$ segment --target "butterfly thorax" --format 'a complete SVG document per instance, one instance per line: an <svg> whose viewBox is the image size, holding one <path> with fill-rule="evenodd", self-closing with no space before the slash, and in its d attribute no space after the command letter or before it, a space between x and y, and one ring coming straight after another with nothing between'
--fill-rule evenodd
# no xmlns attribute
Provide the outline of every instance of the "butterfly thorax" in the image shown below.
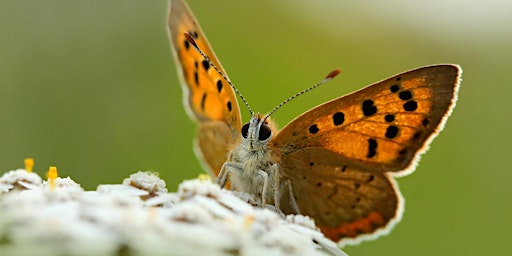
<svg viewBox="0 0 512 256"><path fill-rule="evenodd" d="M272 131L269 125L258 115L252 117L249 123L245 124L242 128L242 137L240 142L230 153L229 161L239 166L240 170L231 172L231 180L233 188L236 190L245 192L260 196L263 190L264 176L261 171L265 172L268 175L267 180L269 187L273 187L274 174L270 170L272 164L270 152L267 146L272 137ZM268 190L267 197L269 199L273 198L272 190Z"/></svg>

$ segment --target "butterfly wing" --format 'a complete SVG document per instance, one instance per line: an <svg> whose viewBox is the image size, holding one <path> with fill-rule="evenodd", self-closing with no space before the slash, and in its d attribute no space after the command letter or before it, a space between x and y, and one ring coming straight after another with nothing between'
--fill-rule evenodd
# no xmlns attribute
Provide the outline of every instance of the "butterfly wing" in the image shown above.
<svg viewBox="0 0 512 256"><path fill-rule="evenodd" d="M286 155L282 160L281 165L283 180L290 180L293 195L301 214L311 216L325 235L334 241L342 241L344 244L359 240L360 235L370 234L366 237L374 237L389 230L400 219L403 206L403 200L394 181L385 173L378 171L364 171L347 163L335 153L321 148L313 148L304 150L295 151ZM292 205L284 202L291 202L289 188L285 186L285 190L281 192L281 210L286 213L295 213Z"/></svg>
<svg viewBox="0 0 512 256"><path fill-rule="evenodd" d="M274 159L280 164L284 181L291 180L292 191L301 213L312 216L325 234L337 241L344 238L373 233L379 230L387 230L400 216L401 198L393 180L389 176L404 175L413 170L419 155L425 151L431 141L443 126L455 103L459 84L461 69L455 65L436 65L417 69L394 76L348 95L333 100L306 112L289 123L270 143ZM282 207L290 213L291 208Z"/></svg>
<svg viewBox="0 0 512 256"><path fill-rule="evenodd" d="M171 0L168 24L170 38L173 53L179 65L178 72L183 90L184 105L190 117L199 122L198 143L201 155L213 171L217 175L229 152L231 144L239 138L241 123L241 116L235 93L225 80L185 38L184 33L189 33L194 39L198 46L222 73L226 74L216 57L197 21L186 4L181 0Z"/></svg>

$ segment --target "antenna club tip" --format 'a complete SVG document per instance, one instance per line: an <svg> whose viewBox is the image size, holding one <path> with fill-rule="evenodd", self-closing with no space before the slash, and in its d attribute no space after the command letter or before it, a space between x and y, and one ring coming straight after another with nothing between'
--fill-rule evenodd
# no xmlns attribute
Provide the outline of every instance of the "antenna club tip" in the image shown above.
<svg viewBox="0 0 512 256"><path fill-rule="evenodd" d="M325 78L326 79L331 79L337 76L337 75L341 73L341 68L340 70L339 68L329 73Z"/></svg>
<svg viewBox="0 0 512 256"><path fill-rule="evenodd" d="M184 35L187 41L191 44L196 48L198 48L197 44L193 38L192 35L191 35L187 32L185 32Z"/></svg>

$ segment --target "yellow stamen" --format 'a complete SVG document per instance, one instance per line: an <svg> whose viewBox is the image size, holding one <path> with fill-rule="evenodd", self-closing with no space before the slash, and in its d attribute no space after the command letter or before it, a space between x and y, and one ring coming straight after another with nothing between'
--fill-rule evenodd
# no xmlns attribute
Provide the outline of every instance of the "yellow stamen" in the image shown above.
<svg viewBox="0 0 512 256"><path fill-rule="evenodd" d="M50 166L48 172L47 171L46 176L49 182L51 190L55 188L55 181L58 177L58 175L57 168L54 166Z"/></svg>
<svg viewBox="0 0 512 256"><path fill-rule="evenodd" d="M244 219L244 220L243 224L244 223L243 227L246 229L249 229L253 223L254 223L255 219L253 215L247 215Z"/></svg>
<svg viewBox="0 0 512 256"><path fill-rule="evenodd" d="M24 161L25 166L25 170L28 172L32 172L34 165L34 159L32 158L26 158Z"/></svg>
<svg viewBox="0 0 512 256"><path fill-rule="evenodd" d="M200 174L198 177L199 180L202 181L211 181L211 179L210 175L206 174Z"/></svg>

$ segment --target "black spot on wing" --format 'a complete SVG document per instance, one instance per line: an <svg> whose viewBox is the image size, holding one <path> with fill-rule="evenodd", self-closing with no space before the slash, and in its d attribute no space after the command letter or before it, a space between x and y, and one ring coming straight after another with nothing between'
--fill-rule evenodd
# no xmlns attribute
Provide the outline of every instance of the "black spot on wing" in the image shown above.
<svg viewBox="0 0 512 256"><path fill-rule="evenodd" d="M392 139L396 137L398 135L399 129L397 126L391 125L387 127L385 135L386 138Z"/></svg>
<svg viewBox="0 0 512 256"><path fill-rule="evenodd" d="M197 71L195 72L194 73L194 80L196 84L196 86L199 86L199 79Z"/></svg>
<svg viewBox="0 0 512 256"><path fill-rule="evenodd" d="M371 158L375 156L377 152L376 151L378 144L376 140L371 138L369 139L368 140L368 151L367 158Z"/></svg>
<svg viewBox="0 0 512 256"><path fill-rule="evenodd" d="M208 61L204 60L202 61L202 65L206 72L207 71L208 71L210 67L210 65Z"/></svg>
<svg viewBox="0 0 512 256"><path fill-rule="evenodd" d="M204 93L202 98L201 101L201 110L204 111L205 109L205 103L207 95L208 94Z"/></svg>
<svg viewBox="0 0 512 256"><path fill-rule="evenodd" d="M403 100L409 100L413 98L413 96L411 92L409 91L402 91L398 94L400 99Z"/></svg>
<svg viewBox="0 0 512 256"><path fill-rule="evenodd" d="M227 107L229 111L232 111L232 105L231 101L228 101L227 103Z"/></svg>
<svg viewBox="0 0 512 256"><path fill-rule="evenodd" d="M311 134L315 134L319 132L319 129L317 125L315 124L314 124L309 127L309 131Z"/></svg>
<svg viewBox="0 0 512 256"><path fill-rule="evenodd" d="M374 101L372 100L364 100L362 104L362 110L364 115L368 117L373 115L377 113L377 107L374 105Z"/></svg>
<svg viewBox="0 0 512 256"><path fill-rule="evenodd" d="M223 85L221 80L218 80L216 84L217 85L217 89L219 93L222 91Z"/></svg>
<svg viewBox="0 0 512 256"><path fill-rule="evenodd" d="M333 116L332 115L334 125L337 126L338 126L344 123L344 113L340 112L335 113Z"/></svg>
<svg viewBox="0 0 512 256"><path fill-rule="evenodd" d="M395 115L389 114L387 115L386 115L384 119L385 119L386 122L393 122L395 119Z"/></svg>
<svg viewBox="0 0 512 256"><path fill-rule="evenodd" d="M416 101L412 100L410 100L403 104L404 111L405 110L411 112L416 110L418 106Z"/></svg>
<svg viewBox="0 0 512 256"><path fill-rule="evenodd" d="M422 121L422 125L425 127L429 125L430 121L429 118L424 118Z"/></svg>

